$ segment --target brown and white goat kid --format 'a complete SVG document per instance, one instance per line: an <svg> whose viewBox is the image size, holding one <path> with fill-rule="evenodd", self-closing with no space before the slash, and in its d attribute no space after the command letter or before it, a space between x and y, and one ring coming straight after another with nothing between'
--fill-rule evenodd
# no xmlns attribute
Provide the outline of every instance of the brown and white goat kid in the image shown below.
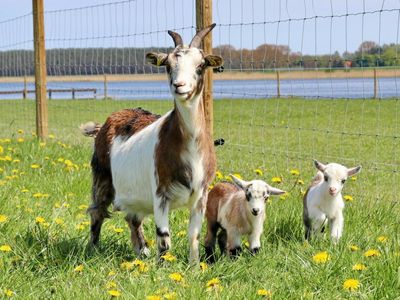
<svg viewBox="0 0 400 300"><path fill-rule="evenodd" d="M244 181L230 174L234 184L227 182L222 182L215 185L209 193L206 212L207 224L207 233L205 241L206 257L209 262L215 262L215 246L217 238L221 253L228 251L230 255L235 256L241 251L241 239L242 235L249 235L250 252L257 253L261 247L260 238L263 231L263 226L265 219L265 204L270 195L280 195L286 192L270 186L262 180Z"/></svg>
<svg viewBox="0 0 400 300"><path fill-rule="evenodd" d="M332 241L336 244L342 236L344 224L343 210L345 205L344 204L341 192L348 177L356 174L361 171L361 166L350 168L344 166L336 163L330 163L325 165L314 159L314 164L318 171L306 193L303 198L303 220L305 228L305 239L310 240L313 233L323 232L327 221L329 221L330 233Z"/></svg>
<svg viewBox="0 0 400 300"><path fill-rule="evenodd" d="M93 203L88 210L91 216L91 245L98 245L100 232L104 218L109 217L108 206L113 202L114 209L123 211L127 213L126 219L131 229L131 239L137 254L149 255L143 233L142 224L144 217L150 214L154 214L159 255L165 253L170 247L170 233L168 215L170 210L184 206L190 208L191 212L189 226L190 261L195 263L199 261L198 241L206 205L208 186L214 177L216 162L213 142L206 128L203 106L203 77L208 66L214 68L222 65L222 57L205 54L199 47L202 40L216 25L212 24L198 32L188 46L183 44L181 36L177 33L168 31L175 43L175 48L170 54L158 53L146 53L147 61L157 66L165 66L168 74L170 90L174 100L174 108L161 117L141 109L123 110L112 114L97 133L92 161L93 181L92 199ZM87 135L96 135L95 123L89 123L81 129Z"/></svg>

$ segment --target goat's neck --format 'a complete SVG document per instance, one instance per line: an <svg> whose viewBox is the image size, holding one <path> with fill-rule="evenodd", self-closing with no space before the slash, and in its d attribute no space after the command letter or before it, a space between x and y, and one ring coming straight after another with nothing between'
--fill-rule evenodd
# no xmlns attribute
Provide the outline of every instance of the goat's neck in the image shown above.
<svg viewBox="0 0 400 300"><path fill-rule="evenodd" d="M175 109L180 116L181 126L182 130L190 136L194 138L202 134L205 130L205 119L203 105L203 99L202 92L194 96L194 98L190 100L185 102L181 102L177 100L174 100L175 104Z"/></svg>

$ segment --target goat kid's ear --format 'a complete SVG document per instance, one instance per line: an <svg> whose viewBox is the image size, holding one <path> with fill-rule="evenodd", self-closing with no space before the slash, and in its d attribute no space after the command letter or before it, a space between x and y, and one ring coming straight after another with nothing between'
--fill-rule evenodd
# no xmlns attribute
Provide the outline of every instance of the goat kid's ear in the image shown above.
<svg viewBox="0 0 400 300"><path fill-rule="evenodd" d="M358 167L348 168L347 171L348 176L352 176L360 172L362 167L360 166L356 166Z"/></svg>
<svg viewBox="0 0 400 300"><path fill-rule="evenodd" d="M313 162L314 160L314 164L317 169L322 172L324 172L326 168L326 165L325 165L318 161L314 159Z"/></svg>
<svg viewBox="0 0 400 300"><path fill-rule="evenodd" d="M269 186L268 187L268 191L270 195L281 195L286 193L286 191L280 190L280 189Z"/></svg>
<svg viewBox="0 0 400 300"><path fill-rule="evenodd" d="M223 61L222 57L213 55L207 55L205 58L205 65L206 67L210 67L214 68L219 67L223 65Z"/></svg>
<svg viewBox="0 0 400 300"><path fill-rule="evenodd" d="M251 183L238 178L231 174L228 175L232 178L232 179L235 184L236 185L240 188L244 190L246 190L251 184Z"/></svg>
<svg viewBox="0 0 400 300"><path fill-rule="evenodd" d="M167 59L168 55L164 53L159 53L151 52L146 54L146 61L151 64L157 66L165 66L166 64Z"/></svg>

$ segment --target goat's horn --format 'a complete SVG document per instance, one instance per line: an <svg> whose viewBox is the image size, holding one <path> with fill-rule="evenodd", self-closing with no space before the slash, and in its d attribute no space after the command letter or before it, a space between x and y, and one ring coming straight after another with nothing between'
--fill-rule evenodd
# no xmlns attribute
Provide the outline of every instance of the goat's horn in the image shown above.
<svg viewBox="0 0 400 300"><path fill-rule="evenodd" d="M180 46L184 45L183 44L183 42L182 38L178 33L168 30L168 34L172 37L175 44L175 47Z"/></svg>
<svg viewBox="0 0 400 300"><path fill-rule="evenodd" d="M203 39L216 25L215 23L214 23L209 26L208 26L197 32L195 36L193 38L189 46L190 47L194 47L199 48Z"/></svg>

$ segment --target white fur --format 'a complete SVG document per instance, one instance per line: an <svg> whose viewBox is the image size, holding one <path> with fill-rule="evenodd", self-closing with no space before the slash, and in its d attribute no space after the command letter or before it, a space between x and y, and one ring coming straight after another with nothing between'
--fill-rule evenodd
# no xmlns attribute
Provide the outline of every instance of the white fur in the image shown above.
<svg viewBox="0 0 400 300"><path fill-rule="evenodd" d="M314 162L319 172L315 177L318 182L310 187L305 200L308 218L311 223L311 229L313 234L319 233L324 225L329 221L331 240L337 244L343 233L344 222L343 211L345 206L342 195L342 191L344 183L341 181L346 181L348 177L353 175L359 172L362 167L358 167L349 169L342 165L335 163L324 165L316 161Z"/></svg>

